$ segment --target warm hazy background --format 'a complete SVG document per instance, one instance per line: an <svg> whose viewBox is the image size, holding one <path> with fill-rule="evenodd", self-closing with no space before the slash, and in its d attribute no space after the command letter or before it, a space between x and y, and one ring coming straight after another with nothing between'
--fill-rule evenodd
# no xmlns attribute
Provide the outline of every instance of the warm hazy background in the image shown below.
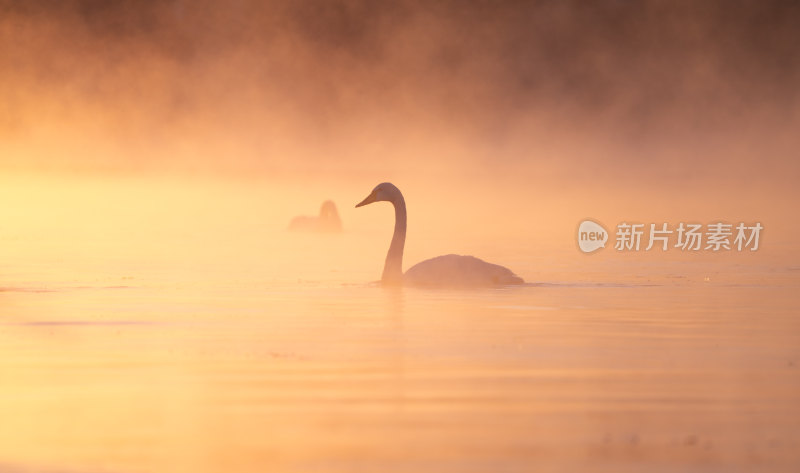
<svg viewBox="0 0 800 473"><path fill-rule="evenodd" d="M119 212L134 212L115 192L147 205L174 199L178 206L204 208L225 193L208 191L200 198L175 187L173 193L150 194L152 179L192 180L199 190L209 181L246 182L273 191L268 202L240 197L251 219L267 214L283 227L295 213L315 213L321 200L333 197L341 207L346 230L379 218L381 228L391 225L389 211L351 209L378 181L391 180L405 190L411 214L409 249L440 234L487 235L486 245L512 233L529 241L551 239L570 244L577 220L591 216L611 226L621 221L762 221L766 227L763 247L788 251L794 238L800 139L800 4L773 1L513 2L230 1L0 1L0 170L25 190L12 205L25 215L41 210L23 206L58 186L24 181L44 176L100 180L97 188L72 180L53 201L66 202L76 186L92 201L106 201ZM75 216L93 213L76 202ZM385 248L388 229L378 237ZM129 190L116 184L128 178Z"/></svg>
<svg viewBox="0 0 800 473"><path fill-rule="evenodd" d="M800 290L800 187L800 2L712 0L497 2L493 1L21 0L0 0L0 469L4 472L142 472L383 471L424 473L520 471L721 471L798 472L800 463ZM367 283L380 277L394 217L387 203L353 209L380 181L393 181L405 194L409 215L405 268L427 257L456 252L507 266L535 286L485 291L383 291ZM575 243L578 222L589 216L611 228L620 222L763 223L759 251L617 253L612 247L584 256ZM345 232L324 235L287 232L292 216L315 214L325 198L338 203Z"/></svg>

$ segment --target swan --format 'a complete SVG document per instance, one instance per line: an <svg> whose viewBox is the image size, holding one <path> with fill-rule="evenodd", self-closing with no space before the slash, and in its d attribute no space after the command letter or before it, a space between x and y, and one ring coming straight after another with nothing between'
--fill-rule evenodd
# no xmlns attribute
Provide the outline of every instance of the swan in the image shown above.
<svg viewBox="0 0 800 473"><path fill-rule="evenodd" d="M393 184L385 182L376 186L368 196L354 207L356 208L376 202L387 201L393 204L395 211L395 225L394 232L386 258L381 281L383 285L405 285L429 287L492 287L524 284L523 279L517 276L508 268L487 262L475 257L450 254L428 259L413 266L403 274L402 269L402 260L406 235L407 221L406 205L401 191Z"/></svg>
<svg viewBox="0 0 800 473"><path fill-rule="evenodd" d="M322 205L320 209L319 216L315 217L307 216L299 216L292 219L289 226L289 230L298 231L333 232L340 232L342 228L341 221L334 202L330 200L326 200Z"/></svg>

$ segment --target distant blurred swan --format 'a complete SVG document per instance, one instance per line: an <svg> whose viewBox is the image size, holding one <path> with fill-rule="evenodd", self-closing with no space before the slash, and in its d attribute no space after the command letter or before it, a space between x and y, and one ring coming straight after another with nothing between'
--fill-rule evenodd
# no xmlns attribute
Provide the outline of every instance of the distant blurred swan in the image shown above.
<svg viewBox="0 0 800 473"><path fill-rule="evenodd" d="M486 287L524 284L523 279L517 276L509 269L499 265L489 263L475 257L451 254L437 257L423 261L410 268L404 275L402 271L402 263L407 223L407 216L404 198L399 189L391 183L381 183L363 200L355 206L360 207L374 202L383 201L391 202L395 209L395 229L387 255L381 281L385 285L402 285L437 287Z"/></svg>
<svg viewBox="0 0 800 473"><path fill-rule="evenodd" d="M333 201L327 199L322 205L320 209L319 216L315 217L307 216L299 216L292 219L289 226L289 230L298 231L328 232L340 232L342 228L341 221L335 205Z"/></svg>

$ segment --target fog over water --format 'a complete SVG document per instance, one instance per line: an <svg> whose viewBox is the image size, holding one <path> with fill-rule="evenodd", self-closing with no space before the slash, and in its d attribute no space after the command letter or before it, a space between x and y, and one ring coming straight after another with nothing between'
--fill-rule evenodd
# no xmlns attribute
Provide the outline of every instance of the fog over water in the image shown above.
<svg viewBox="0 0 800 473"><path fill-rule="evenodd" d="M7 171L171 175L182 179L193 174L279 180L321 190L312 200L322 201L339 185L348 185L356 199L365 189L387 180L427 196L449 195L451 209L504 206L517 216L534 209L561 216L550 199L582 216L620 208L614 219L634 218L626 206L648 203L652 218L660 217L659 205L677 213L709 206L702 218L774 218L784 225L785 203L797 198L798 103L800 11L788 2L611 2L589 5L579 2L396 2L233 2L229 3L169 1L129 2L68 1L64 2L2 2L0 21L0 166ZM599 210L583 202L604 203Z"/></svg>
<svg viewBox="0 0 800 473"><path fill-rule="evenodd" d="M546 2L395 2L253 2L117 1L69 1L61 2L2 2L0 23L2 70L2 166L115 170L215 170L299 174L377 172L485 175L502 178L532 171L549 176L601 176L606 179L689 180L790 181L798 176L797 146L799 58L798 7L788 2Z"/></svg>
<svg viewBox="0 0 800 473"><path fill-rule="evenodd" d="M0 472L395 471L399 472L594 471L797 471L799 456L800 258L796 204L800 198L800 4L776 1L509 1L354 1L66 0L58 2L0 0ZM354 208L380 182L392 182L402 191L409 214L403 268L448 253L474 255L509 268L530 283L524 287L469 291L386 290L378 286L395 216L387 202ZM669 251L616 251L613 240L590 256L577 250L576 229L588 217L612 232L620 222L677 226L680 222L764 225L758 251L681 251L671 239ZM289 232L294 217L316 229L321 203L334 201L342 232Z"/></svg>

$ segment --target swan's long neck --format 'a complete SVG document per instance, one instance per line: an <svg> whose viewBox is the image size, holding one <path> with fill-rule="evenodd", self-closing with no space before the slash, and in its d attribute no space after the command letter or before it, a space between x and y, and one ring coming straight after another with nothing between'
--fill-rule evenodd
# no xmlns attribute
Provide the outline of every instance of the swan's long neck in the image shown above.
<svg viewBox="0 0 800 473"><path fill-rule="evenodd" d="M382 279L383 284L398 284L402 282L402 263L407 224L407 216L405 202L402 194L398 191L397 196L391 201L394 206L395 212L395 226L393 235L386 259Z"/></svg>

